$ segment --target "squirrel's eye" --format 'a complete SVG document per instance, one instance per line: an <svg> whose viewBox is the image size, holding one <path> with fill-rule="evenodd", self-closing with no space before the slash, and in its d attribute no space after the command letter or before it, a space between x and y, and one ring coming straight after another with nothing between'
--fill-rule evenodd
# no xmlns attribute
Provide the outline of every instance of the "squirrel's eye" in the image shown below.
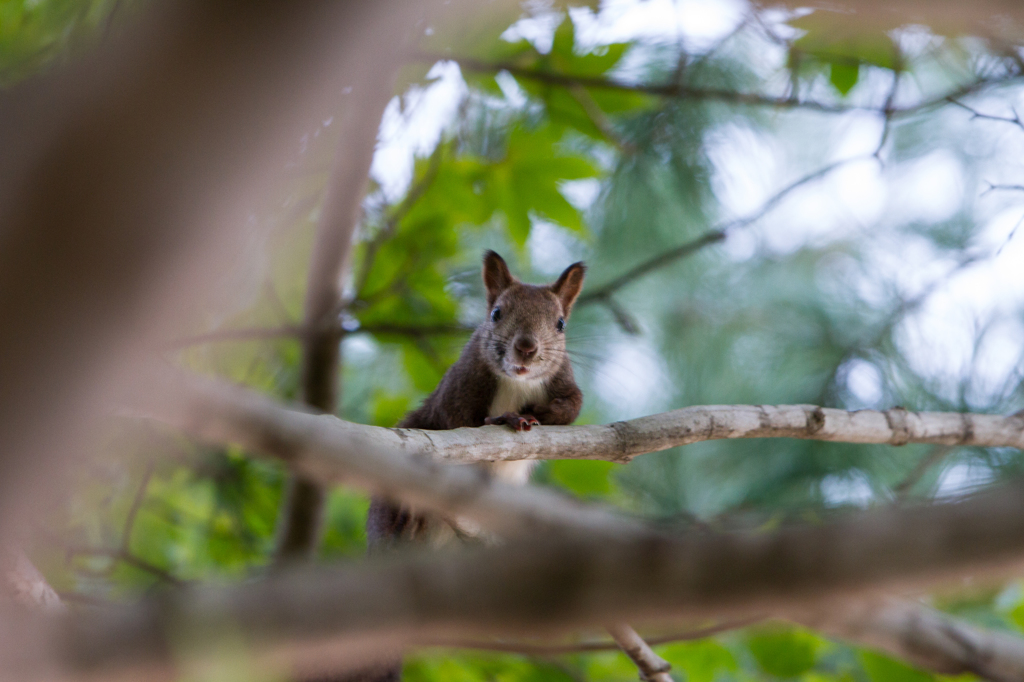
<svg viewBox="0 0 1024 682"><path fill-rule="evenodd" d="M501 313L500 308L496 307L491 311L490 318L492 322L498 322L501 317Z"/></svg>
<svg viewBox="0 0 1024 682"><path fill-rule="evenodd" d="M564 332L565 328L565 319L560 317L557 321L556 326L557 331L560 332Z"/></svg>

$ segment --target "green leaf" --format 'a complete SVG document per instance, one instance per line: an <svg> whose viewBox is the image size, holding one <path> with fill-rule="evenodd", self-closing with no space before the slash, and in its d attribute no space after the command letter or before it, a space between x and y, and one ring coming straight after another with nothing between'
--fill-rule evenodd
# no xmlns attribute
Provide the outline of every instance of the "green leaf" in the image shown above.
<svg viewBox="0 0 1024 682"><path fill-rule="evenodd" d="M765 672L781 677L795 677L811 669L815 664L822 640L810 632L793 628L773 628L758 629L746 639L746 643L761 669Z"/></svg>
<svg viewBox="0 0 1024 682"><path fill-rule="evenodd" d="M548 472L551 479L566 489L582 497L590 497L605 496L611 493L613 488L609 475L616 466L613 462L585 460L552 460L548 466Z"/></svg>
<svg viewBox="0 0 1024 682"><path fill-rule="evenodd" d="M551 54L571 59L574 55L575 38L574 29L574 25L570 16L566 14L562 22L556 29L554 33Z"/></svg>
<svg viewBox="0 0 1024 682"><path fill-rule="evenodd" d="M901 662L880 654L869 651L860 651L861 664L872 682L934 682L937 678L933 675L913 668Z"/></svg>
<svg viewBox="0 0 1024 682"><path fill-rule="evenodd" d="M856 84L859 78L860 68L859 64L846 62L834 62L831 64L830 77L830 81L833 85L841 94L846 95Z"/></svg>
<svg viewBox="0 0 1024 682"><path fill-rule="evenodd" d="M738 670L737 660L729 650L714 640L709 639L692 642L682 642L669 645L659 649L659 654L673 666L673 671L684 671L686 682L713 682L721 672L734 672Z"/></svg>

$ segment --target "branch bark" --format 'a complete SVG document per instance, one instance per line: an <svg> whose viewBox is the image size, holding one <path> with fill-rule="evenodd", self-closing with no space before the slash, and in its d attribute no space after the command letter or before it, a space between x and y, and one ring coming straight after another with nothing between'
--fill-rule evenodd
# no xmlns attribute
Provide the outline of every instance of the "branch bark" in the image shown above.
<svg viewBox="0 0 1024 682"><path fill-rule="evenodd" d="M811 615L795 618L798 622L839 639L885 651L927 670L946 675L974 674L992 682L1018 682L1024 678L1024 639L1010 634L983 629L953 618L908 600L884 598L851 603Z"/></svg>
<svg viewBox="0 0 1024 682"><path fill-rule="evenodd" d="M671 664L656 654L638 633L628 624L623 623L607 627L608 631L621 649L636 665L640 673L640 682L673 682L672 677L668 674L671 669Z"/></svg>
<svg viewBox="0 0 1024 682"><path fill-rule="evenodd" d="M252 450L280 458L330 484L364 467L371 467L376 452L386 459L416 456L409 466L417 467L417 475L429 475L437 463L461 463L531 459L596 459L625 462L639 455L708 440L743 438L792 438L852 443L902 445L909 443L961 446L1024 448L1024 415L1003 416L968 413L913 412L904 409L847 411L810 405L760 405L696 406L605 425L535 427L532 431L516 433L501 427L462 428L443 432L375 427L289 409L266 396L223 382L178 373L150 379L146 393L137 396L134 413L158 419L204 438L242 444Z"/></svg>
<svg viewBox="0 0 1024 682"><path fill-rule="evenodd" d="M572 536L537 534L529 541L511 541L501 547L441 553L411 553L340 567L310 567L231 587L199 587L108 612L98 619L82 615L72 619L56 650L71 667L94 670L123 664L167 664L171 633L191 633L190 656L215 648L218 633L230 632L253 644L256 655L270 655L290 643L292 661L312 642L330 642L336 652L353 642L409 643L427 637L554 632L591 623L649 619L731 617L770 613L784 616L833 608L839 599L864 597L882 589L924 588L970 571L990 576L1019 570L1024 556L1024 485L1014 483L956 504L909 508L897 507L853 513L830 524L794 526L771 532L665 534L649 531L622 534L581 531ZM180 638L174 651L183 654Z"/></svg>
<svg viewBox="0 0 1024 682"><path fill-rule="evenodd" d="M338 404L341 328L338 321L342 306L342 278L348 262L375 147L379 123L390 98L401 52L412 27L404 26L386 11L376 14L376 25L366 26L357 40L359 52L371 52L374 45L367 40L380 40L382 35L389 35L388 49L378 51L377 60L361 60L353 71L348 116L343 120L339 146L336 152L317 229L307 283L301 373L302 400L309 406L324 413L335 413ZM318 546L321 532L325 492L316 482L294 474L282 510L275 560L279 562L310 557Z"/></svg>

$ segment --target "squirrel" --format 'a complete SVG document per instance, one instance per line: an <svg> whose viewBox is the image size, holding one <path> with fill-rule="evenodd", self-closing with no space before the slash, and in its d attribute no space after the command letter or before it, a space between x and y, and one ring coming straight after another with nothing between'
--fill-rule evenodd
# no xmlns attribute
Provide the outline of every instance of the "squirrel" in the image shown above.
<svg viewBox="0 0 1024 682"><path fill-rule="evenodd" d="M583 395L575 382L565 343L566 322L582 287L586 268L583 262L573 263L549 286L523 284L512 276L506 263L496 252L487 250L483 259L483 279L487 295L488 318L476 328L460 355L422 405L402 418L397 427L436 430L503 424L517 431L528 431L535 425L569 425L581 411ZM376 496L371 501L367 521L367 538L372 552L399 541L425 541L435 545L445 544L457 538L482 537L481 530L466 519L445 519L433 514L425 514ZM481 464L490 469L494 477L513 484L526 484L535 462L527 460ZM398 682L401 674L401 662L391 661L344 678L342 682Z"/></svg>
<svg viewBox="0 0 1024 682"><path fill-rule="evenodd" d="M449 368L438 385L419 408L407 414L397 427L436 430L503 424L517 431L528 431L535 425L569 425L575 420L581 409L583 396L575 381L565 342L566 323L583 284L586 267L582 261L569 265L552 285L540 286L525 284L513 277L504 259L490 249L484 253L482 273L487 296L488 318L475 329L456 363ZM379 498L372 499L367 522L367 538L372 547L402 539L445 543L450 535L475 534L476 530L457 520L440 520ZM526 484L535 462L525 460L484 464L495 478L514 484Z"/></svg>

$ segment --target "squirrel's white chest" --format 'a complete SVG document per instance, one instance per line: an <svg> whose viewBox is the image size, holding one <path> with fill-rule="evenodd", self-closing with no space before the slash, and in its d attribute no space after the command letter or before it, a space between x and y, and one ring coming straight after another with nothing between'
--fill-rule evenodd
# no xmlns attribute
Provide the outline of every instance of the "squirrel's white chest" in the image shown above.
<svg viewBox="0 0 1024 682"><path fill-rule="evenodd" d="M543 380L517 380L499 375L497 390L488 411L488 416L496 417L508 412L518 412L527 405L546 405L548 401L546 386Z"/></svg>
<svg viewBox="0 0 1024 682"><path fill-rule="evenodd" d="M546 405L549 401L546 386L543 380L519 380L499 375L497 390L488 411L488 416L495 417L511 412L518 412L524 407L530 405ZM536 460L520 460L507 462L497 462L490 465L495 477L509 483L522 485L528 482L532 470L536 464Z"/></svg>

